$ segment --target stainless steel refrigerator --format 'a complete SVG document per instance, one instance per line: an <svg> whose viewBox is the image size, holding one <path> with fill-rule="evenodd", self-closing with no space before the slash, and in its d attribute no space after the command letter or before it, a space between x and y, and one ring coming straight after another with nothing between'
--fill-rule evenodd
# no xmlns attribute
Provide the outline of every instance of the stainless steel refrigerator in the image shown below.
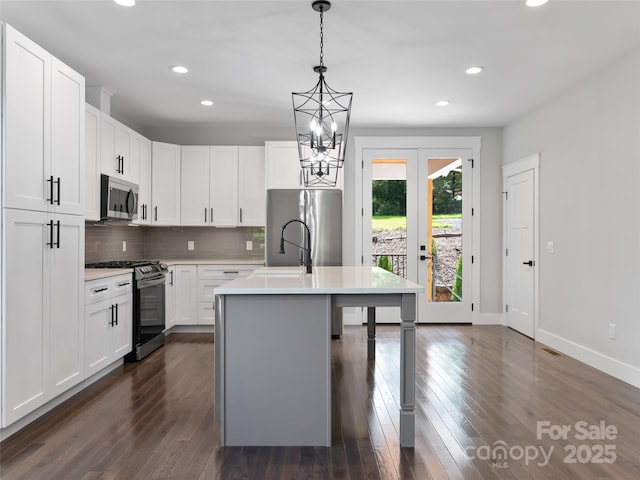
<svg viewBox="0 0 640 480"><path fill-rule="evenodd" d="M301 265L304 258L303 251L289 244L285 246L285 254L280 254L280 241L283 225L293 219L304 221L311 231L311 256L313 266L342 266L342 191L325 189L269 189L267 193L267 219L265 253L267 266L288 266ZM289 224L284 233L285 240L304 246L306 236L304 227L299 223Z"/></svg>
<svg viewBox="0 0 640 480"><path fill-rule="evenodd" d="M267 193L267 216L265 248L265 262L267 266L296 266L304 263L304 251L288 243L285 244L285 254L280 254L280 241L283 227L289 220L296 219L306 222L311 234L311 254L313 266L342 266L342 191L326 189L269 189ZM306 231L300 223L295 222L288 225L284 233L284 238L290 242L306 247ZM332 336L339 336L342 332L342 309L335 309L332 314Z"/></svg>

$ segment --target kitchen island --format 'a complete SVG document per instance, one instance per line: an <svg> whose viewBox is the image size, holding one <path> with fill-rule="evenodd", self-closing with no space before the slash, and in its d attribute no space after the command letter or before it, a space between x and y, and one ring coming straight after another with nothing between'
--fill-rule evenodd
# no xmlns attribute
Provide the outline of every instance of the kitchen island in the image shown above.
<svg viewBox="0 0 640 480"><path fill-rule="evenodd" d="M216 288L215 357L215 418L221 422L221 446L331 446L331 308L354 307L399 306L401 319L400 330L400 446L413 448L415 437L415 327L417 294L423 292L423 287L377 267L315 267L311 275L290 267L257 269L251 276L236 279Z"/></svg>

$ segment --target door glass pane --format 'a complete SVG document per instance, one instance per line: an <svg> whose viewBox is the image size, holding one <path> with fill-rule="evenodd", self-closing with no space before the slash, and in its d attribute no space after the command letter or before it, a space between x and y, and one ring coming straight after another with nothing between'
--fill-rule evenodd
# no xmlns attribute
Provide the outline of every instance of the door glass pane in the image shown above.
<svg viewBox="0 0 640 480"><path fill-rule="evenodd" d="M406 159L388 158L380 158L372 160L372 217L371 240L372 264L388 270L402 277L407 278L407 246L406 223Z"/></svg>
<svg viewBox="0 0 640 480"><path fill-rule="evenodd" d="M424 210L427 216L427 248L428 252L426 264L428 272L427 301L432 302L461 302L463 297L462 272L462 181L462 163L460 158L428 158L427 204Z"/></svg>

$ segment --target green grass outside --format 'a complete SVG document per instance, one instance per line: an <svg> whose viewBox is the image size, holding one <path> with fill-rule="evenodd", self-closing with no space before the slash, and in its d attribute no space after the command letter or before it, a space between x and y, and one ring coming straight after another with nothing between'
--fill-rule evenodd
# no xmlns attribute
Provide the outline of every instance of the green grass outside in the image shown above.
<svg viewBox="0 0 640 480"><path fill-rule="evenodd" d="M402 216L374 216L372 219L372 230L376 231L385 230L406 230L406 217ZM443 215L433 216L432 228L451 228L451 225L442 222L434 221L440 218L440 219L447 218L460 218L460 214L454 214L452 215Z"/></svg>

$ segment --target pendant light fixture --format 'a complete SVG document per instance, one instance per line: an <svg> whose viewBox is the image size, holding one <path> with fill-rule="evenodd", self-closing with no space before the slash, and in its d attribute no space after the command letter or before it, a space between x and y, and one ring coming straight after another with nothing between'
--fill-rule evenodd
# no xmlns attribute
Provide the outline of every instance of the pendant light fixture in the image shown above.
<svg viewBox="0 0 640 480"><path fill-rule="evenodd" d="M318 82L311 90L292 94L295 124L300 160L305 186L336 186L338 173L343 164L351 111L352 93L344 93L334 90L327 85L324 75L327 70L324 61L323 13L330 9L331 3L327 0L315 0L312 4L313 10L320 13L320 63L312 69L319 75Z"/></svg>

